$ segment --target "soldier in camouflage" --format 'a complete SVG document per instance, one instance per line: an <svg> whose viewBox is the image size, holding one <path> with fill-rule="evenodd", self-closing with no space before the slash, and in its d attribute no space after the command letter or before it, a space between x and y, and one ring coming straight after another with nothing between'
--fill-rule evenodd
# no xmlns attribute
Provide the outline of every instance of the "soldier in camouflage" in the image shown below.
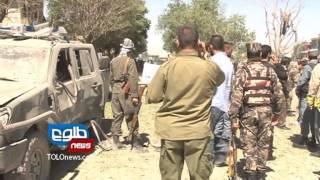
<svg viewBox="0 0 320 180"><path fill-rule="evenodd" d="M236 81L234 85L231 100L231 105L229 113L232 123L233 131L240 127L241 141L244 150L246 179L250 180L253 179L265 179L266 163L266 154L268 151L271 134L271 126L275 125L281 112L281 106L284 101L281 84L278 79L276 74L272 68L261 61L261 45L257 43L252 44L247 44L247 52L248 62L242 68L238 69L236 76Z"/></svg>
<svg viewBox="0 0 320 180"><path fill-rule="evenodd" d="M267 45L262 45L261 48L261 60L264 64L273 68L273 66L270 61L271 58L274 58L272 54L272 50L271 46ZM273 146L274 134L274 128L272 125L271 130L270 143L268 153L265 153L266 159L269 160L273 160L276 158L273 156L273 152L274 144Z"/></svg>

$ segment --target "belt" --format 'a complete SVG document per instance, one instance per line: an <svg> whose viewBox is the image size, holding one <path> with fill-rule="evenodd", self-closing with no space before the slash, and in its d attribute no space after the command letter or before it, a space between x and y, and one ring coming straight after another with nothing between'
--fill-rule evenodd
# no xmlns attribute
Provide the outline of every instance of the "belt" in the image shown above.
<svg viewBox="0 0 320 180"><path fill-rule="evenodd" d="M266 107L270 106L271 108L271 104L244 104L245 106L250 107Z"/></svg>
<svg viewBox="0 0 320 180"><path fill-rule="evenodd" d="M114 83L123 83L125 81L121 80L113 80Z"/></svg>

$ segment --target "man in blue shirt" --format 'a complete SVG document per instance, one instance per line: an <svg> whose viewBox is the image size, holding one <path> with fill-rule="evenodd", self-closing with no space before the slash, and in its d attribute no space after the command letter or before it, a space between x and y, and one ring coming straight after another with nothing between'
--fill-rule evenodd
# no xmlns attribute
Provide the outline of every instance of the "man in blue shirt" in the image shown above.
<svg viewBox="0 0 320 180"><path fill-rule="evenodd" d="M211 57L211 61L215 62L224 73L225 77L225 81L218 87L215 95L212 100L211 108L211 112L212 130L214 135L214 139L212 141L213 148L212 149L212 154L214 158L215 165L222 166L227 165L225 163L228 151L228 146L231 135L231 124L229 119L228 114L230 103L231 92L233 76L234 71L234 67L230 59L224 51L224 40L222 36L218 35L212 35L210 42L210 47L215 55Z"/></svg>
<svg viewBox="0 0 320 180"><path fill-rule="evenodd" d="M316 145L314 122L314 113L315 113L314 109L309 108L307 104L307 98L309 87L309 83L313 69L318 63L317 57L316 53L309 52L308 59L309 57L309 61L307 65L305 65L299 78L297 83L296 90L296 95L298 96L299 100L299 105L300 105L298 121L299 121L301 130L301 136L302 136L299 142L298 143L294 143L293 146L299 148L307 148L308 142L308 136L310 131L312 136L310 144Z"/></svg>

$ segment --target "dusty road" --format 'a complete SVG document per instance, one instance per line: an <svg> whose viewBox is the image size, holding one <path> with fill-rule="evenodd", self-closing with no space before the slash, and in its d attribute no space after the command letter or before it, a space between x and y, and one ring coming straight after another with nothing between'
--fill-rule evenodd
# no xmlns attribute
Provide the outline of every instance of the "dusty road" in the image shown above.
<svg viewBox="0 0 320 180"><path fill-rule="evenodd" d="M131 152L129 148L125 150L102 152L98 150L88 156L84 161L68 162L53 162L53 168L52 179L100 180L160 180L160 175L158 167L159 151L158 153L154 147L150 146L147 153L139 153ZM267 180L319 180L319 176L315 172L320 171L320 159L309 156L310 151L293 148L292 143L296 138L295 134L299 134L299 128L296 122L296 117L290 117L288 119L290 130L285 130L275 129L275 152L276 160L268 162L268 166L273 170L267 174ZM149 137L152 143L157 143L157 139L155 135L153 126L155 113L159 106L160 105L143 105L140 116L141 124L140 132ZM212 175L210 179L219 180L223 180L227 179L226 168L221 168L215 167ZM111 117L109 104L106 108L106 116ZM183 179L188 179L186 166L185 166ZM126 134L126 127L124 123L123 129ZM238 153L241 157L241 152L239 149Z"/></svg>

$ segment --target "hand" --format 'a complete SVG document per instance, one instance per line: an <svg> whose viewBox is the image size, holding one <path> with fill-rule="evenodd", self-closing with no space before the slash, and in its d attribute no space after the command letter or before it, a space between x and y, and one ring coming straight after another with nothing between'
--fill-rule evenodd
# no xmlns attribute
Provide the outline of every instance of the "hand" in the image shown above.
<svg viewBox="0 0 320 180"><path fill-rule="evenodd" d="M142 88L146 88L147 86L147 84L140 84L138 85Z"/></svg>
<svg viewBox="0 0 320 180"><path fill-rule="evenodd" d="M311 110L313 110L313 106L309 104L308 103L308 108Z"/></svg>
<svg viewBox="0 0 320 180"><path fill-rule="evenodd" d="M239 122L237 121L232 123L232 127L230 128L232 128L232 132L236 132L240 127Z"/></svg>
<svg viewBox="0 0 320 180"><path fill-rule="evenodd" d="M139 102L139 99L135 97L131 99L133 100L132 101L133 105L137 106Z"/></svg>
<svg viewBox="0 0 320 180"><path fill-rule="evenodd" d="M314 110L315 104L315 98L312 96L307 96L307 104L308 108L312 110L313 108Z"/></svg>
<svg viewBox="0 0 320 180"><path fill-rule="evenodd" d="M278 64L279 63L278 56L277 58L276 54L271 54L273 55L270 55L271 60L273 64Z"/></svg>
<svg viewBox="0 0 320 180"><path fill-rule="evenodd" d="M271 123L271 126L275 126L279 124L279 116L273 116Z"/></svg>
<svg viewBox="0 0 320 180"><path fill-rule="evenodd" d="M204 42L200 41L198 43L198 47L204 50L206 50L206 44Z"/></svg>

